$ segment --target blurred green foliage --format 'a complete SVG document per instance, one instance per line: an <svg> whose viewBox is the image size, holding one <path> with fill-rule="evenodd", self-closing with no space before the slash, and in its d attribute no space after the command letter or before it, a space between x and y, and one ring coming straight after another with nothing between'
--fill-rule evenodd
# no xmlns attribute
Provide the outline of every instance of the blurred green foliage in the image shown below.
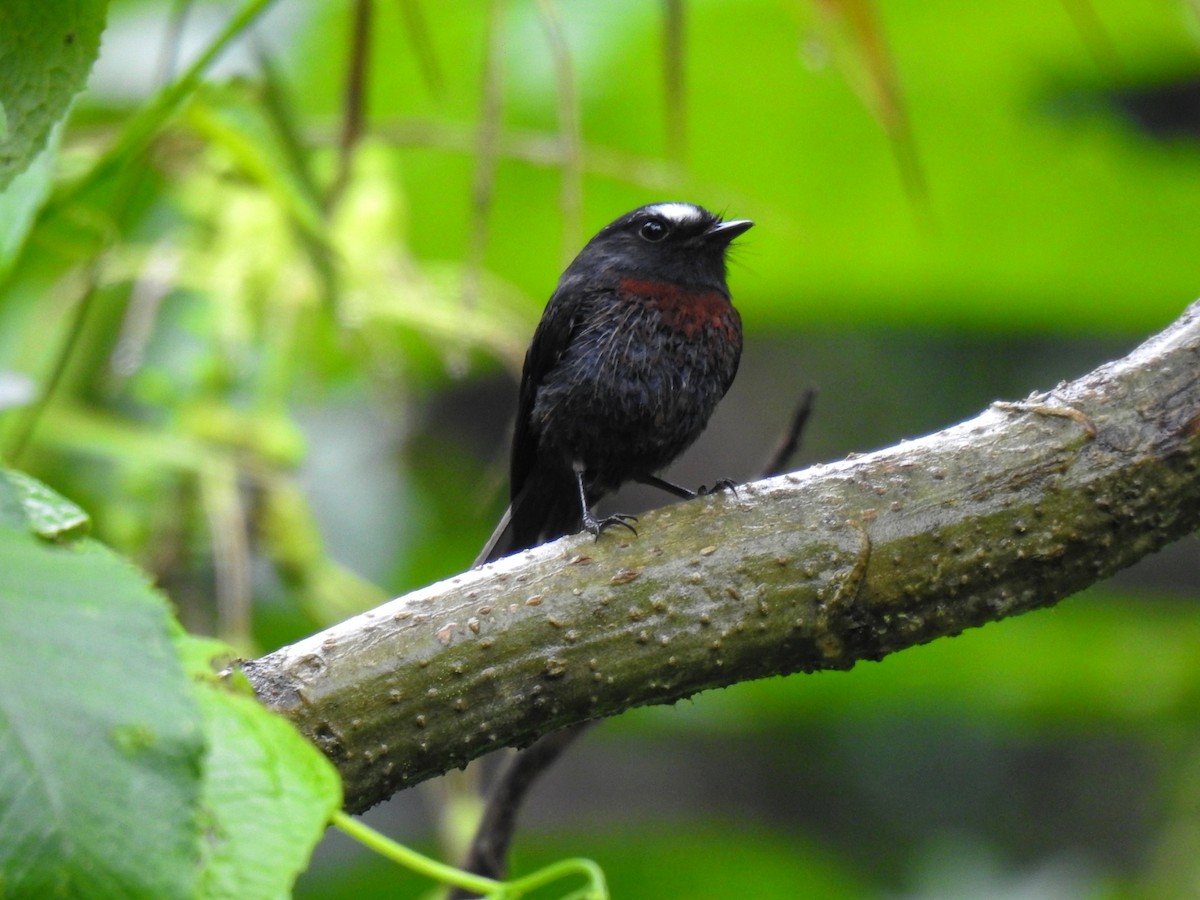
<svg viewBox="0 0 1200 900"><path fill-rule="evenodd" d="M734 260L732 284L748 330L747 366L769 345L754 395L738 395L743 410L786 408L797 373L827 362L811 444L835 455L894 440L995 398L996 381L1043 387L1172 320L1200 286L1200 125L1186 102L1200 83L1195 13L1185 0L1036 2L696 0L684 5L680 147L666 109L663 5L630 0L557 3L572 66L583 153L572 160L548 30L536 3L320 3L280 0L239 7L259 30L223 49L242 24L217 5L113 2L91 86L37 160L0 195L0 458L66 494L91 514L96 535L152 572L192 630L217 633L247 654L269 649L404 590L466 567L502 506L503 428L513 390L494 376L518 371L525 344L564 259L596 228L640 202L684 197L759 223ZM975 819L920 819L902 841L864 796L904 754L936 756L945 733L1055 747L1098 738L1145 763L1141 792L1101 782L1076 787L1143 804L1094 814L1131 833L1127 854L1076 833L1039 847L1043 862L1080 854L1082 870L1044 895L1188 896L1196 878L1198 628L1192 567L1157 593L1128 580L1083 600L842 673L742 685L669 710L642 710L609 727L624 742L685 761L692 741L738 741L741 768L777 780L854 786L785 822L723 822L717 812L614 829L580 832L569 848L518 845L518 867L577 851L604 863L617 897L733 897L752 878L763 896L956 895L927 870L931 859L953 867L959 831L986 845L965 864L995 896L1018 891L1019 842L988 829L1013 781L999 781ZM751 472L777 423L773 410L754 434L730 427L739 467ZM485 47L499 54L497 138L486 138ZM309 896L353 895L355 881L337 868L304 876ZM344 98L357 60L364 75L361 134ZM982 751L950 768L968 782L995 758ZM804 749L826 740L857 751L823 754L812 772ZM354 51L352 19L371 11L366 49ZM746 797L747 821L773 788ZM16 129L10 92L3 149ZM555 843L531 824L530 845ZM582 194L580 227L569 205Z"/></svg>

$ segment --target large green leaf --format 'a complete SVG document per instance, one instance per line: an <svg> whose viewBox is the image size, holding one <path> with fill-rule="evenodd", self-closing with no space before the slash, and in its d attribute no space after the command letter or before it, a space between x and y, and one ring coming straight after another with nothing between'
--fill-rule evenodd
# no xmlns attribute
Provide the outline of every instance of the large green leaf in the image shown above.
<svg viewBox="0 0 1200 900"><path fill-rule="evenodd" d="M215 676L214 659L232 655L223 644L182 634L163 602L138 572L99 544L81 537L88 517L77 507L21 473L0 470L0 677L0 896L271 898L286 895L341 800L340 780L329 762L285 721L258 704L244 680L229 684Z"/></svg>
<svg viewBox="0 0 1200 900"><path fill-rule="evenodd" d="M203 847L204 865L196 895L211 900L218 898L271 898L287 896L298 874L306 868L313 848L323 835L331 814L341 806L341 781L331 763L284 719L268 711L253 697L248 684L243 695L204 675L207 668L204 647L212 644L184 637L185 656L197 658L197 691L210 743L203 793L207 837Z"/></svg>
<svg viewBox="0 0 1200 900"><path fill-rule="evenodd" d="M53 544L12 520L11 512L25 503L7 478L0 485L0 637L0 889L5 896L136 897L153 898L187 896L195 880L199 838L198 806L204 745L201 715L170 642L170 612L138 572L99 544L87 539Z"/></svg>
<svg viewBox="0 0 1200 900"><path fill-rule="evenodd" d="M54 124L62 118L75 94L83 87L98 52L108 0L60 0L51 4L38 0L6 0L0 7L0 190L4 189L41 151Z"/></svg>

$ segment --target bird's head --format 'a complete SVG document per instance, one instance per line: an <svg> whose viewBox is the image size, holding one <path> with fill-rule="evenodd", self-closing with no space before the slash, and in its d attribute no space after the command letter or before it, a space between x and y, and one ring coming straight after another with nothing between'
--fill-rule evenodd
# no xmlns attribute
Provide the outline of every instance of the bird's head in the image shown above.
<svg viewBox="0 0 1200 900"><path fill-rule="evenodd" d="M748 220L723 221L720 217L698 205L682 202L662 202L643 206L617 219L597 233L571 264L564 276L590 280L632 277L653 278L686 287L724 290L726 275L725 259L730 243L754 224Z"/></svg>

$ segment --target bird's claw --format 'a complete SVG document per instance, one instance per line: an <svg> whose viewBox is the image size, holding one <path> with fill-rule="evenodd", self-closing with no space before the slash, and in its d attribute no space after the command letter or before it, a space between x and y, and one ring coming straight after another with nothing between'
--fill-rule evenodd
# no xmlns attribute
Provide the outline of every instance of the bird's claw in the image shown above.
<svg viewBox="0 0 1200 900"><path fill-rule="evenodd" d="M699 486L696 491L696 496L701 497L726 491L732 492L735 498L738 497L737 487L737 483L731 479L726 478L718 480L711 488L703 485Z"/></svg>
<svg viewBox="0 0 1200 900"><path fill-rule="evenodd" d="M590 516L584 520L584 529L590 533L598 540L601 533L608 528L619 526L626 528L635 536L637 535L636 528L630 523L638 521L636 516L625 514L614 514L601 519Z"/></svg>

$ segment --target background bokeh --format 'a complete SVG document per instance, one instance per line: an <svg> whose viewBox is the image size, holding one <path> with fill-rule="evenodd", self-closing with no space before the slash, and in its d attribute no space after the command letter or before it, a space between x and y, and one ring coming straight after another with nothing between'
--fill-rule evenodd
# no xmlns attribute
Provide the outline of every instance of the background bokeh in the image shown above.
<svg viewBox="0 0 1200 900"><path fill-rule="evenodd" d="M735 250L730 282L747 330L742 372L701 442L671 471L682 484L755 476L806 388L819 392L796 465L840 458L952 425L998 399L1018 399L1121 355L1175 318L1200 291L1200 19L1185 0L892 0L886 3L770 0L324 3L278 0L143 154L55 197L23 248L0 245L0 442L22 467L89 509L100 536L155 574L190 626L262 653L379 601L468 567L504 505L507 431L523 349L564 263L599 226L642 202L685 198L757 223ZM964 898L1190 897L1200 893L1200 554L1194 536L1060 606L839 672L746 684L605 722L544 781L525 814L514 852L518 871L576 853L599 861L617 898L859 897ZM58 137L60 170L82 169L162 79L202 47L228 15L222 5L114 2L91 85ZM296 888L299 897L418 896L429 887L332 835ZM470 784L462 777L408 791L366 817L391 835L429 850L461 838ZM364 61L362 130L346 128L346 83L354 58ZM629 512L663 499L631 489L612 502ZM355 51L353 22L369 11L368 40Z"/></svg>

